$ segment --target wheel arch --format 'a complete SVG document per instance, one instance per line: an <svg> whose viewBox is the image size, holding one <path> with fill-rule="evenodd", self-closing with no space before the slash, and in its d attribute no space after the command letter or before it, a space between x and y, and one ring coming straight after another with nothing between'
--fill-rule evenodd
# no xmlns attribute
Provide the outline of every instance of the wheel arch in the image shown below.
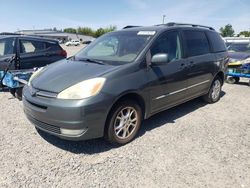
<svg viewBox="0 0 250 188"><path fill-rule="evenodd" d="M141 108L142 112L142 116L143 120L145 118L146 110L146 102L144 98L139 94L135 92L128 92L130 93L126 93L119 96L114 102L109 110L105 123L105 132L108 126L108 122L111 117L113 109L121 102L126 100L130 100L135 101Z"/></svg>
<svg viewBox="0 0 250 188"><path fill-rule="evenodd" d="M221 79L222 83L223 86L225 80L225 76L224 72L221 71L219 72L215 75L214 80L217 76L218 77Z"/></svg>

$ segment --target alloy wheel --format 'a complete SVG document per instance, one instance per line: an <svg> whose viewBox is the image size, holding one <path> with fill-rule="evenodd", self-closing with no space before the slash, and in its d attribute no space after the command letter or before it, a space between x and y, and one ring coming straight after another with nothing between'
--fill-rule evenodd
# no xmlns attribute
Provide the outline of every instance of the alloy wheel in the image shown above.
<svg viewBox="0 0 250 188"><path fill-rule="evenodd" d="M116 136L120 139L127 139L135 130L138 125L138 114L135 108L131 107L125 107L119 111L115 119L114 124L114 131Z"/></svg>
<svg viewBox="0 0 250 188"><path fill-rule="evenodd" d="M219 80L215 80L215 82L213 84L212 90L212 94L211 95L213 100L215 100L219 97L221 90L221 82Z"/></svg>

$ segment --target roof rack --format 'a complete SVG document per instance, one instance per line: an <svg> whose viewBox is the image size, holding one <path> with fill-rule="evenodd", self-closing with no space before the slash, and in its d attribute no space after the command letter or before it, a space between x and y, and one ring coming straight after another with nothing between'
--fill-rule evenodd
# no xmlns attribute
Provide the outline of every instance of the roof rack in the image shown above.
<svg viewBox="0 0 250 188"><path fill-rule="evenodd" d="M169 22L171 23L164 24L162 25L171 26L188 26L195 27L206 28L212 30L216 30L212 27L201 25L195 24L181 23Z"/></svg>
<svg viewBox="0 0 250 188"><path fill-rule="evenodd" d="M126 26L122 29L127 29L137 27L142 27L140 26L135 26L130 25Z"/></svg>

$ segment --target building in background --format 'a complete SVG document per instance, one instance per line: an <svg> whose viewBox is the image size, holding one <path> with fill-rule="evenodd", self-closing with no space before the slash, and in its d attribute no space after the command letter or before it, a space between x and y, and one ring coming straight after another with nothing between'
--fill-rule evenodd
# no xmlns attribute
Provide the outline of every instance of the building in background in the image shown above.
<svg viewBox="0 0 250 188"><path fill-rule="evenodd" d="M74 40L78 40L82 42L91 41L92 41L96 38L91 37L93 36L88 36L79 34L67 33L61 31L57 31L50 29L45 29L41 30L20 30L14 33L17 34L26 35L40 37L55 39L63 42L64 43L67 41Z"/></svg>

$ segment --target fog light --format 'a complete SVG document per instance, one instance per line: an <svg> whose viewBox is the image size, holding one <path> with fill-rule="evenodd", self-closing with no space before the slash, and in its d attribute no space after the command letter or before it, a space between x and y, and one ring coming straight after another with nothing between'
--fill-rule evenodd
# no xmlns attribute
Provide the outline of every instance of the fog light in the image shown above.
<svg viewBox="0 0 250 188"><path fill-rule="evenodd" d="M66 135L73 136L81 135L85 130L86 129L77 129L79 130L68 129L60 128L62 134Z"/></svg>

